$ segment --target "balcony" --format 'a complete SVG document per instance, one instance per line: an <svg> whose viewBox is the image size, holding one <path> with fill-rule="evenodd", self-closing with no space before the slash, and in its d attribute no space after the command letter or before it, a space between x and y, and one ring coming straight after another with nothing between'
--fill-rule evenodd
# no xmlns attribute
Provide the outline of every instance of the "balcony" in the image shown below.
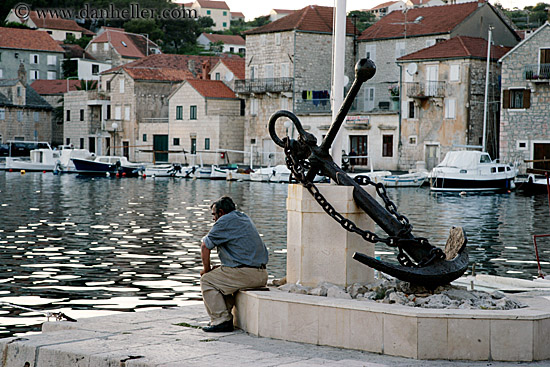
<svg viewBox="0 0 550 367"><path fill-rule="evenodd" d="M296 99L295 113L331 113L331 103L330 99L318 99L312 100Z"/></svg>
<svg viewBox="0 0 550 367"><path fill-rule="evenodd" d="M280 92L289 92L293 90L293 78L289 77L285 77L281 78L269 78L255 79L235 80L235 92L243 94L257 93Z"/></svg>
<svg viewBox="0 0 550 367"><path fill-rule="evenodd" d="M411 98L417 98L421 99L424 98L437 97L442 98L445 94L445 87L446 83L437 81L426 81L428 82L416 83L405 83L406 89L406 95Z"/></svg>
<svg viewBox="0 0 550 367"><path fill-rule="evenodd" d="M533 64L525 66L524 73L525 79L535 83L539 82L546 83L550 82L550 64Z"/></svg>

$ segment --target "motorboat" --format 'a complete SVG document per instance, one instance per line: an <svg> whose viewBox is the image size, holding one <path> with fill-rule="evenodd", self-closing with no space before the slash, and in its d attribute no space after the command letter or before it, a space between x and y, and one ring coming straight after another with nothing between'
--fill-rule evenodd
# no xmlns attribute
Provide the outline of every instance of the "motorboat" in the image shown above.
<svg viewBox="0 0 550 367"><path fill-rule="evenodd" d="M347 173L349 174L347 175L353 178L354 178L358 176L368 176L373 183L378 183L383 182L384 178L392 175L393 174L389 171L385 170L380 171L376 171L370 170L372 171L366 172Z"/></svg>
<svg viewBox="0 0 550 367"><path fill-rule="evenodd" d="M262 182L269 182L270 177L273 175L273 167L268 167L264 168L259 168L250 173L250 179L251 181Z"/></svg>
<svg viewBox="0 0 550 367"><path fill-rule="evenodd" d="M288 183L290 179L291 172L286 165L279 165L272 167L272 174L269 179L269 182L283 182Z"/></svg>
<svg viewBox="0 0 550 367"><path fill-rule="evenodd" d="M145 168L143 164L129 162L125 156L99 156L92 160L88 159L72 158L74 164L76 169L76 173L83 175L107 176L119 174L119 175L127 177L136 177L141 175Z"/></svg>
<svg viewBox="0 0 550 367"><path fill-rule="evenodd" d="M502 164L492 160L488 153L479 151L450 151L446 155L443 161L433 169L430 175L430 185L432 191L454 191L458 192L467 191L493 191L510 190L515 188L514 180L517 174L517 169L507 164Z"/></svg>
<svg viewBox="0 0 550 367"><path fill-rule="evenodd" d="M196 165L191 166L187 166L176 163L172 164L161 164L157 165L145 166L144 175L147 177L169 177L186 178L190 178L194 177L194 172L200 167Z"/></svg>
<svg viewBox="0 0 550 367"><path fill-rule="evenodd" d="M546 176L538 174L530 173L525 181L519 182L517 184L517 189L525 194L531 195L532 194L539 194L548 193L549 189L549 180L547 180Z"/></svg>
<svg viewBox="0 0 550 367"><path fill-rule="evenodd" d="M75 172L75 166L71 160L72 158L93 159L95 155L86 149L75 149L64 147L60 149L52 149L50 147L31 150L29 159L25 159L21 157L6 157L6 161L5 170L14 170L58 172Z"/></svg>
<svg viewBox="0 0 550 367"><path fill-rule="evenodd" d="M387 187L419 187L423 185L428 176L428 171L418 171L420 172L415 172L398 175L392 175L382 176L381 179L382 183Z"/></svg>

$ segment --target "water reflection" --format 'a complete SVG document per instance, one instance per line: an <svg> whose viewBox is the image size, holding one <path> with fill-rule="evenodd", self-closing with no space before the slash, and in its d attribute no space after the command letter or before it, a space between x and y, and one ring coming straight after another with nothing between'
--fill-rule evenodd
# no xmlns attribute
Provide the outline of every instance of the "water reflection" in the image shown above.
<svg viewBox="0 0 550 367"><path fill-rule="evenodd" d="M212 201L224 194L231 195L242 210L251 216L270 251L269 274L273 277L284 277L286 264L286 185L249 182L233 182L201 180L84 178L70 175L24 174L0 173L0 208L2 215L0 230L0 301L46 311L63 312L74 318L200 302L199 275L200 267L200 241L212 225L209 207ZM546 197L523 197L514 193L499 195L458 195L432 194L426 189L388 190L391 198L414 225L414 234L428 237L433 244L444 245L451 225L464 226L468 236L472 261L476 262L478 270L489 274L512 275L527 278L537 275L531 234L549 232L550 224ZM41 315L3 305L0 309L0 337L39 329L39 324L46 319ZM396 261L390 248L377 245L377 250L384 259Z"/></svg>

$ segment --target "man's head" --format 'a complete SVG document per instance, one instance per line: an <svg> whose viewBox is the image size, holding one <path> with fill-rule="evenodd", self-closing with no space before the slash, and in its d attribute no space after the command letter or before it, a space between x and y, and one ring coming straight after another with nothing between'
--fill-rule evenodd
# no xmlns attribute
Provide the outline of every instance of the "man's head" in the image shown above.
<svg viewBox="0 0 550 367"><path fill-rule="evenodd" d="M212 213L214 221L217 221L220 217L233 211L236 209L235 203L233 201L229 196L223 196L216 201L210 206Z"/></svg>

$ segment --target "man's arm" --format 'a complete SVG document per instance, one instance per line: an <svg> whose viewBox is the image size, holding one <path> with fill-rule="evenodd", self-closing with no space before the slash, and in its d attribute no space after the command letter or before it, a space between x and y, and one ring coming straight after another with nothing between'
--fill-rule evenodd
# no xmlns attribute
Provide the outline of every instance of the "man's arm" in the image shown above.
<svg viewBox="0 0 550 367"><path fill-rule="evenodd" d="M207 247L204 241L202 241L201 248L201 257L203 265L203 270L201 270L200 274L201 276L208 272L212 270L210 262L210 256L211 250Z"/></svg>

